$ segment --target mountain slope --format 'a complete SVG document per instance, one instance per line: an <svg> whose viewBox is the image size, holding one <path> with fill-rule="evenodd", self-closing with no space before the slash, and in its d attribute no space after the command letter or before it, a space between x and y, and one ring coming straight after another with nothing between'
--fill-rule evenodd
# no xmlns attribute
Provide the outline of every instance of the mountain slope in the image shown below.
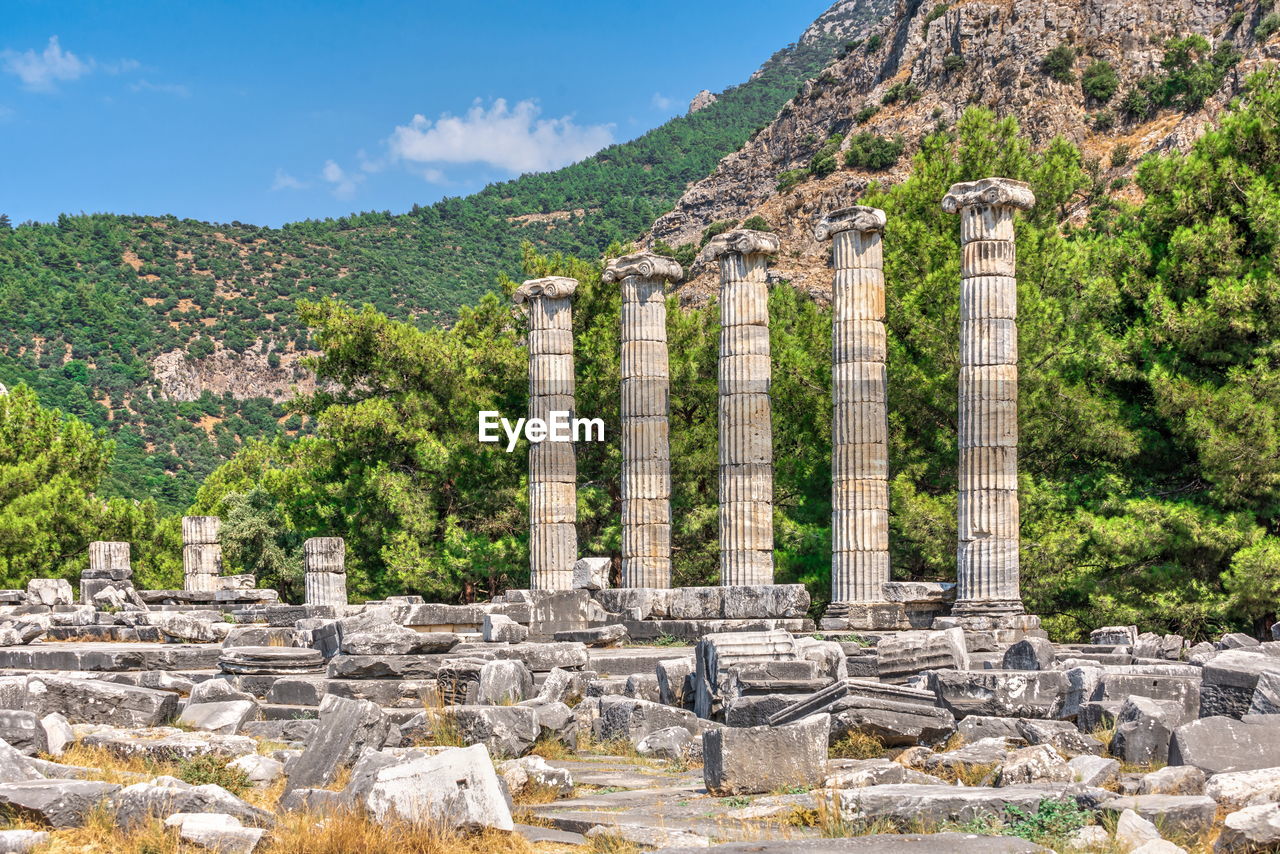
<svg viewBox="0 0 1280 854"><path fill-rule="evenodd" d="M45 404L58 406L109 430L117 440L117 455L107 480L109 492L130 497L154 496L169 509L185 506L204 475L250 438L306 428L277 405L312 381L299 361L309 350L309 341L293 310L294 299L329 295L424 324L447 321L455 309L489 290L499 273L519 274L522 242L592 257L616 240L632 241L686 189L771 120L801 83L827 65L845 39L856 38L887 11L891 0L844 0L827 11L797 42L778 51L746 82L721 93L707 106L565 169L495 184L468 198L452 198L399 215L378 211L269 229L236 222L218 225L166 216L61 216L55 224L0 225L0 382L32 384Z"/></svg>
<svg viewBox="0 0 1280 854"><path fill-rule="evenodd" d="M1186 149L1261 63L1280 58L1280 45L1267 20L1275 20L1271 1L1238 3L1234 0L1173 0L1154 2L1015 0L952 3L898 0L894 11L870 35L805 86L770 125L721 162L713 174L691 186L671 212L657 219L646 242L693 249L706 240L706 229L760 215L782 234L788 251L775 261L777 275L818 294L830 292L829 248L814 241L811 225L823 212L853 203L873 181L894 183L904 178L921 137L937 129L951 127L968 104L984 104L1001 115L1012 115L1040 147L1059 134L1080 146L1092 165L1095 188L1077 201L1080 217L1092 192L1133 193L1127 181L1141 155L1153 150ZM682 292L687 299L703 299L715 290L715 272L698 267ZM878 162L866 152L888 154Z"/></svg>

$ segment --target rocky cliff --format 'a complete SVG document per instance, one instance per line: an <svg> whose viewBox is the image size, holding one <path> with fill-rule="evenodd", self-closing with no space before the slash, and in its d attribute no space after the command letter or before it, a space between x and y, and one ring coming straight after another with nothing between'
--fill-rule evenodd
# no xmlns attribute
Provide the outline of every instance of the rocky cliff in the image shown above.
<svg viewBox="0 0 1280 854"><path fill-rule="evenodd" d="M1237 91L1250 70L1280 57L1280 39L1258 40L1255 31L1271 3L1228 0L1005 0L944 3L898 0L896 8L787 104L773 121L737 152L724 158L711 176L690 186L672 211L656 221L645 243L698 244L709 224L761 215L782 235L786 249L776 260L776 274L816 293L830 292L829 249L814 241L811 225L825 211L853 203L872 180L894 182L906 175L912 150L926 133L954 122L969 104L984 104L1000 115L1014 115L1038 145L1060 134L1081 146L1087 157L1097 158L1108 180L1131 171L1140 155L1153 149L1186 148ZM1123 108L1125 95L1160 73L1168 39L1201 34L1213 50L1227 44L1241 56L1213 95L1195 110L1165 109L1134 117ZM788 170L804 170L831 134L843 134L845 150L855 134L901 137L907 152L892 168L880 171L841 167L823 177L808 177L782 190ZM1086 93L1085 72L1096 63L1107 63L1114 73L1115 93L1106 100ZM715 290L715 275L697 264L681 293L686 300L700 300ZM1111 151L1123 144L1132 154L1112 167Z"/></svg>

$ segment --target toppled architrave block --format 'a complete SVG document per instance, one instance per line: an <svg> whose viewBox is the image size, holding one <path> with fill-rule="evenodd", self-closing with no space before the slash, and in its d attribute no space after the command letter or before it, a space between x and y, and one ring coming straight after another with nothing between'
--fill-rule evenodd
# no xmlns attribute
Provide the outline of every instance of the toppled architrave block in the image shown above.
<svg viewBox="0 0 1280 854"><path fill-rule="evenodd" d="M720 699L730 668L736 665L759 661L794 661L801 657L794 637L783 629L761 632L731 632L710 634L703 637L695 647L695 701L694 710L698 717L710 718L719 712L721 705Z"/></svg>
<svg viewBox="0 0 1280 854"><path fill-rule="evenodd" d="M826 775L830 719L827 714L819 714L790 725L774 727L728 728L713 729L703 734L704 781L709 793L719 796L760 793L791 787L815 788L821 784Z"/></svg>
<svg viewBox="0 0 1280 854"><path fill-rule="evenodd" d="M905 746L942 743L956 730L955 720L949 711L938 707L936 699L931 692L867 680L845 679L790 705L770 716L769 724L775 726L788 724L818 713L830 714L831 739L833 744L852 731L874 736L887 746Z"/></svg>
<svg viewBox="0 0 1280 854"><path fill-rule="evenodd" d="M508 616L501 614L493 613L484 615L481 629L483 640L487 643L520 643L526 641L529 635L528 627L520 624Z"/></svg>
<svg viewBox="0 0 1280 854"><path fill-rule="evenodd" d="M178 697L175 693L101 681L40 674L27 677L25 708L41 717L53 712L62 713L71 723L100 723L124 727L140 727L157 726L171 719L177 713Z"/></svg>
<svg viewBox="0 0 1280 854"><path fill-rule="evenodd" d="M385 822L396 816L413 824L460 828L492 828L509 832L515 827L496 772L484 745L449 749L433 756L417 757L376 770L363 801L364 807L376 821Z"/></svg>
<svg viewBox="0 0 1280 854"><path fill-rule="evenodd" d="M288 766L288 789L322 787L332 783L341 767L355 760L365 748L380 749L387 738L390 722L383 710L372 702L326 695L319 708L319 725L303 753Z"/></svg>
<svg viewBox="0 0 1280 854"><path fill-rule="evenodd" d="M969 670L969 660L963 630L958 627L939 631L917 631L901 632L883 637L877 645L878 670L881 681L903 684L912 675L928 670Z"/></svg>
<svg viewBox="0 0 1280 854"><path fill-rule="evenodd" d="M1211 774L1254 770L1280 767L1280 716L1273 722L1267 719L1273 716L1253 716L1249 722L1218 716L1196 720L1178 727L1175 731L1169 748L1169 765L1193 765Z"/></svg>

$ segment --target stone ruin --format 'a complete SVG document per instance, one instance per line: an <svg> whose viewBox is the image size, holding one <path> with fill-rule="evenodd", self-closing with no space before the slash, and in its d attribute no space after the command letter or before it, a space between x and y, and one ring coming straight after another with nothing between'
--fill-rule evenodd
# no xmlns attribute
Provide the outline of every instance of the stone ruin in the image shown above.
<svg viewBox="0 0 1280 854"><path fill-rule="evenodd" d="M1018 585L1016 349L1013 213L1033 203L1025 184L994 179L954 186L943 205L962 219L959 533L957 585L889 580L883 212L859 206L822 217L816 235L833 241L833 605L815 625L804 586L773 583L766 265L779 239L756 231L729 232L706 247L722 271L720 389L721 586L672 587L664 286L682 275L674 261L643 253L611 261L603 279L622 288L623 587L610 587L610 559L576 555L573 444L546 442L530 447L531 586L476 605L430 604L415 596L349 603L341 538L314 538L303 544L305 602L290 605L246 576L223 576L217 518L183 519L183 590L140 590L133 584L129 543L92 543L78 592L65 580L37 579L0 597L0 807L46 829L0 829L0 851L21 851L105 808L122 828L156 817L194 847L250 853L271 837L274 814L219 786L140 774L130 783L103 782L74 761L76 745L163 762L217 756L257 786L282 788L274 812L356 810L373 822L397 816L416 822L499 829L571 847L604 835L660 852L1027 852L1051 850L1034 841L971 832L1053 805L1087 823L1054 842L1056 850L1170 852L1199 839L1204 850L1259 853L1280 847L1280 633L1267 642L1236 633L1197 644L1124 626L1099 627L1085 644L1052 644L1021 604ZM530 415L572 407L571 279L540 279L516 291L530 311Z"/></svg>

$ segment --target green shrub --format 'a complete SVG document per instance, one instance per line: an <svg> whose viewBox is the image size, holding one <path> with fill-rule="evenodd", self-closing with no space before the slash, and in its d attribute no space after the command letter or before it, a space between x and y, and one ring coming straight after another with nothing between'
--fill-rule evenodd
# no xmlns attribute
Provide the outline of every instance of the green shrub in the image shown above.
<svg viewBox="0 0 1280 854"><path fill-rule="evenodd" d="M1110 160L1110 164L1112 168L1118 168L1123 166L1129 161L1132 149L1130 145L1126 143L1120 143L1111 151Z"/></svg>
<svg viewBox="0 0 1280 854"><path fill-rule="evenodd" d="M832 133L811 159L808 169L809 173L816 177L823 177L835 171L838 167L837 157L844 138L842 134Z"/></svg>
<svg viewBox="0 0 1280 854"><path fill-rule="evenodd" d="M1280 30L1280 12L1271 12L1264 17L1255 29L1254 33L1256 38L1260 41L1268 40L1272 34Z"/></svg>
<svg viewBox="0 0 1280 854"><path fill-rule="evenodd" d="M1092 124L1095 130L1103 132L1111 130L1116 125L1116 118L1113 110L1107 109L1096 113L1092 118Z"/></svg>
<svg viewBox="0 0 1280 854"><path fill-rule="evenodd" d="M743 228L761 231L772 232L773 230L766 219L759 215L753 215L742 223Z"/></svg>
<svg viewBox="0 0 1280 854"><path fill-rule="evenodd" d="M1236 11L1229 19L1227 25L1228 31L1235 31L1244 21L1246 16L1243 11Z"/></svg>
<svg viewBox="0 0 1280 854"><path fill-rule="evenodd" d="M852 168L862 168L874 170L886 169L895 164L901 156L904 149L904 143L901 136L891 139L873 134L863 133L852 138L848 149L845 154L845 165Z"/></svg>
<svg viewBox="0 0 1280 854"><path fill-rule="evenodd" d="M880 106L868 104L858 111L854 118L857 124L864 124L877 114L880 110Z"/></svg>
<svg viewBox="0 0 1280 854"><path fill-rule="evenodd" d="M881 46L883 42L883 36L879 34L874 34L866 40L865 50L868 54L876 52Z"/></svg>
<svg viewBox="0 0 1280 854"><path fill-rule="evenodd" d="M1088 823L1090 814L1073 799L1056 800L1046 799L1039 803L1035 812L1031 814L1013 805L1006 807L1007 823L1005 835L1017 836L1037 843L1050 840L1058 841L1067 839Z"/></svg>
<svg viewBox="0 0 1280 854"><path fill-rule="evenodd" d="M913 104L921 98L922 92L912 81L902 81L890 87L882 97L881 103L887 106L902 101Z"/></svg>
<svg viewBox="0 0 1280 854"><path fill-rule="evenodd" d="M1113 97L1119 86L1119 78L1111 64L1105 61L1099 60L1092 63L1085 71L1082 76L1082 88L1086 95L1102 102L1106 102Z"/></svg>
<svg viewBox="0 0 1280 854"><path fill-rule="evenodd" d="M1042 61L1042 70L1057 82L1070 83L1075 79L1074 70L1077 55L1075 49L1063 42L1051 50Z"/></svg>
<svg viewBox="0 0 1280 854"><path fill-rule="evenodd" d="M177 776L182 780L193 785L215 784L220 786L233 794L238 795L250 788L252 784L245 772L229 768L227 758L207 755L194 756L179 763Z"/></svg>
<svg viewBox="0 0 1280 854"><path fill-rule="evenodd" d="M715 237L731 230L738 224L738 220L726 220L713 222L704 229L701 237L700 246L704 247Z"/></svg>
<svg viewBox="0 0 1280 854"><path fill-rule="evenodd" d="M924 19L924 23L925 27L944 15L949 8L949 4L944 2L934 6Z"/></svg>
<svg viewBox="0 0 1280 854"><path fill-rule="evenodd" d="M963 68L965 64L963 57L957 54L949 54L944 57L943 64L944 71L948 73L953 73Z"/></svg>
<svg viewBox="0 0 1280 854"><path fill-rule="evenodd" d="M777 187L777 192L787 192L806 179L809 175L808 169L793 169L781 172L778 176Z"/></svg>

